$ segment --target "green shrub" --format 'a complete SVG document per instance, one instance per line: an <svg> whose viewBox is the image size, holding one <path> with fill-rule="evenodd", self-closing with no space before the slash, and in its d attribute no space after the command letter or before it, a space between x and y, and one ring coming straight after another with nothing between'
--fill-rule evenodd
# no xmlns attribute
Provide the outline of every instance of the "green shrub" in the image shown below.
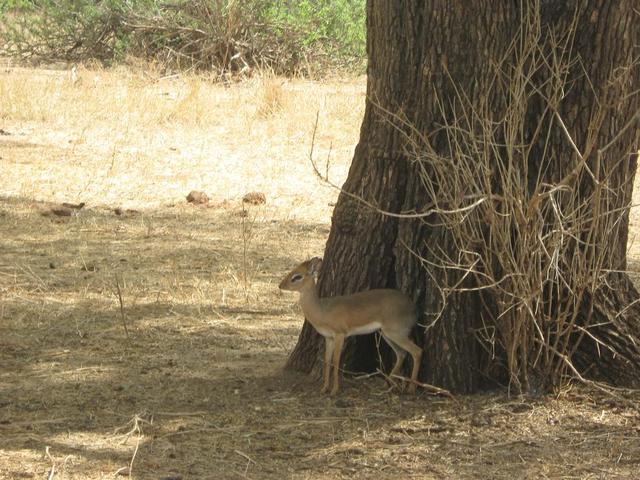
<svg viewBox="0 0 640 480"><path fill-rule="evenodd" d="M365 58L365 24L364 20L365 0L299 0L286 2L274 2L269 10L269 16L274 19L274 23L284 25L299 32L306 47L313 47L318 45L331 47L332 53L342 57Z"/></svg>
<svg viewBox="0 0 640 480"><path fill-rule="evenodd" d="M29 0L0 0L0 12L7 12L23 10L32 7L33 2Z"/></svg>
<svg viewBox="0 0 640 480"><path fill-rule="evenodd" d="M360 69L364 62L365 37L364 18L364 0L198 0L194 1L124 0L0 0L0 12L3 16L4 29L0 32L7 53L24 58L75 61L96 59L106 63L117 62L130 55L160 62L170 68L216 69L222 73L245 71L255 67L267 67L280 74L298 73L302 70L320 71L335 68Z"/></svg>
<svg viewBox="0 0 640 480"><path fill-rule="evenodd" d="M121 30L119 6L119 1L93 2L87 0L77 1L48 1L21 2L19 6L15 5L5 25L4 40L8 45L7 49L9 53L25 58L44 58L50 60L92 58L104 61L114 57L114 47L124 34Z"/></svg>

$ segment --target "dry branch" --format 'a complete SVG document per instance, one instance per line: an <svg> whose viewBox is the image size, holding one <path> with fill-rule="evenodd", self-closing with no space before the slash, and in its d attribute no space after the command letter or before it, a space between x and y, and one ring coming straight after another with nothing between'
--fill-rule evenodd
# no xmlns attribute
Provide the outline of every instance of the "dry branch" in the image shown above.
<svg viewBox="0 0 640 480"><path fill-rule="evenodd" d="M489 320L477 335L490 351L505 351L510 384L525 392L563 383L569 376L587 382L571 361L585 337L612 352L617 350L594 333L592 322L595 293L606 283L618 243L621 214L630 207L615 201L625 187L613 181L620 162L602 162L602 155L635 121L636 115L600 149L602 124L613 106L600 97L585 140L581 138L581 149L562 117L566 92L571 88L568 73L577 62L572 51L576 18L561 35L549 35L541 27L539 13L532 7L502 64L495 66L495 78L484 93L485 103L476 104L455 84L456 98L440 98L437 91L433 93L440 108L441 123L438 135L447 147L436 146L433 132L428 137L401 120L400 115L383 110L380 114L405 134L408 157L417 165L424 189L437 206L446 205L449 211L439 210L435 222L446 227L460 255L455 260L433 251L439 260L429 262L431 267L449 270L450 285L440 286L447 294L481 290L487 293ZM560 138L568 144L578 161L573 163L558 157ZM540 105L537 125L531 126L531 105ZM471 197L486 200L464 209L463 200ZM474 275L471 287L463 284L470 271ZM505 104L495 107L490 100L499 97ZM614 91L616 83L612 78L609 87Z"/></svg>
<svg viewBox="0 0 640 480"><path fill-rule="evenodd" d="M120 312L120 316L123 327L126 335L126 339L129 340L129 334L127 325L126 320L126 315L124 309L124 301L122 291L121 289L119 276L116 273L115 277L115 281L117 297L119 302Z"/></svg>

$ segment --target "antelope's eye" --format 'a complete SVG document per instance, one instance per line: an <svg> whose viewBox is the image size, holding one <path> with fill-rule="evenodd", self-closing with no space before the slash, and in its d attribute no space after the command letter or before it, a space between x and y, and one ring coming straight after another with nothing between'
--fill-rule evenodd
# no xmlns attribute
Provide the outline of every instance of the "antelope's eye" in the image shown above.
<svg viewBox="0 0 640 480"><path fill-rule="evenodd" d="M296 274L291 277L291 282L298 282L302 280L303 279L303 275L299 274Z"/></svg>

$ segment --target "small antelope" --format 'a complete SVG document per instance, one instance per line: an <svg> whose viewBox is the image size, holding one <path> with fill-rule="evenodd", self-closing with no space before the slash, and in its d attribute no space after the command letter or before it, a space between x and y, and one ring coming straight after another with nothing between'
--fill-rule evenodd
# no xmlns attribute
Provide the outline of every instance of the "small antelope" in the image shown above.
<svg viewBox="0 0 640 480"><path fill-rule="evenodd" d="M343 296L319 298L316 290L315 279L322 264L322 259L316 257L300 264L284 277L279 286L283 290L300 292L300 304L306 318L325 339L325 349L322 391L335 395L339 387L339 373L340 359L345 338L352 335L367 334L380 330L383 337L395 352L396 361L390 376L397 375L408 352L413 360L411 383L408 388L409 393L415 393L417 376L419 371L422 354L422 350L409 337L416 320L415 307L409 298L400 291L392 289L376 289ZM333 385L330 390L330 375L333 367Z"/></svg>

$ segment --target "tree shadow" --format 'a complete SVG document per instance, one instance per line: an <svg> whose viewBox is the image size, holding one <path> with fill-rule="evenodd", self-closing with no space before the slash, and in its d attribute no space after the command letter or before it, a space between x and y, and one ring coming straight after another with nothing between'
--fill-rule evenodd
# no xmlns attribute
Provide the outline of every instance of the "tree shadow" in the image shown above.
<svg viewBox="0 0 640 480"><path fill-rule="evenodd" d="M92 210L58 223L27 208L22 210L0 203L9 220L0 226L0 294L0 451L0 477L47 473L54 463L57 471L72 478L101 478L133 463L134 478L286 478L319 477L393 478L420 475L442 478L507 478L550 468L568 474L610 469L621 451L622 473L632 469L640 447L637 431L621 421L634 412L621 406L611 420L600 417L603 400L514 400L501 393L459 398L455 401L420 394L416 399L389 390L382 378L343 379L343 389L336 399L320 394L317 380L281 370L303 324L293 297L277 293L277 278L299 259L305 241L310 251L323 245L326 226L272 221L254 224L257 249L249 249L249 260L256 266L248 293L238 279L243 247L228 233L238 225L228 212L199 209L150 211L143 213L157 229L150 233L141 217L117 218L111 213ZM118 284L123 298L122 310L117 292Z"/></svg>

